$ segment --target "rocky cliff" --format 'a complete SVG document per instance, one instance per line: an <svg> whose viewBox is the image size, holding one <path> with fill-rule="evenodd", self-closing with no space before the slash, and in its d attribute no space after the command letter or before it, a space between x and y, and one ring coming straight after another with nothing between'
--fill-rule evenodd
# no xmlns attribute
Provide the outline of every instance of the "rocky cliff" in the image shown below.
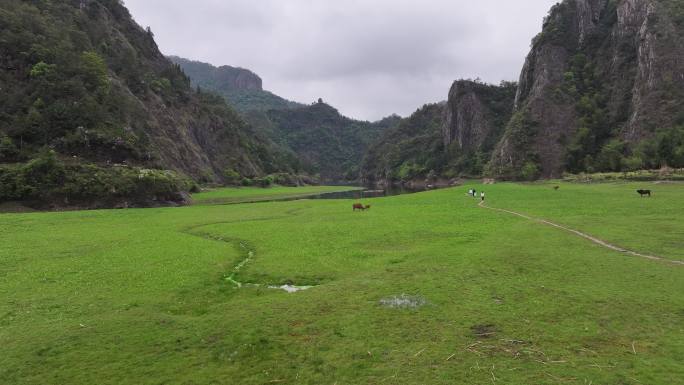
<svg viewBox="0 0 684 385"><path fill-rule="evenodd" d="M516 83L504 82L500 85L491 85L469 80L459 80L454 83L450 91L444 114L442 129L444 137L444 144L452 170L472 175L481 174L486 161L490 157L494 147L501 137L504 127L510 118L512 113L516 89Z"/></svg>
<svg viewBox="0 0 684 385"><path fill-rule="evenodd" d="M658 130L668 129L677 125L681 106L684 101L684 52L682 42L681 6L673 2L654 0L566 0L554 6L544 23L542 32L535 38L521 73L515 104L515 114L509 123L491 161L491 173L507 177L557 177L564 171L592 171L623 167L614 153L617 148L624 158L636 155L637 148L641 142L655 137ZM640 159L645 167L649 159ZM630 166L638 166L635 158Z"/></svg>
<svg viewBox="0 0 684 385"><path fill-rule="evenodd" d="M423 106L408 118L402 119L396 128L386 131L379 140L372 145L365 156L361 172L361 179L369 183L392 184L422 180L431 175L436 177L451 178L459 176L480 176L496 144L501 137L504 128L512 113L517 84L505 82L498 86L470 80L458 80L452 85L447 102Z"/></svg>
<svg viewBox="0 0 684 385"><path fill-rule="evenodd" d="M431 154L431 159L418 162L431 167L414 166L416 157L401 144L408 141L405 135L390 132L370 150L362 176L390 175L396 180L410 174L426 175L432 171L447 177L459 175L470 176L488 175L513 179L533 179L541 177L558 177L564 172L621 171L665 166L684 167L684 113L681 108L684 103L684 2L676 0L564 0L553 7L544 21L542 32L534 39L517 84L509 83L493 86L470 81L458 81L452 86L442 121L443 154ZM379 174L371 162L382 159L376 155L380 149L391 152L383 157L392 160L388 169ZM433 146L422 144L419 150L429 154L434 151ZM422 137L424 130L416 130L416 138Z"/></svg>
<svg viewBox="0 0 684 385"><path fill-rule="evenodd" d="M454 83L450 91L444 117L443 128L444 142L446 146L464 152L481 149L488 142L497 137L501 127L510 118L516 89L514 83L505 83L500 86L496 86L467 80L459 80Z"/></svg>
<svg viewBox="0 0 684 385"><path fill-rule="evenodd" d="M263 90L262 85L262 79L253 72L246 69L223 65L225 66L216 67L210 64L186 59L175 56L168 56L171 61L181 66L184 72L191 78L193 82L202 87L214 90Z"/></svg>

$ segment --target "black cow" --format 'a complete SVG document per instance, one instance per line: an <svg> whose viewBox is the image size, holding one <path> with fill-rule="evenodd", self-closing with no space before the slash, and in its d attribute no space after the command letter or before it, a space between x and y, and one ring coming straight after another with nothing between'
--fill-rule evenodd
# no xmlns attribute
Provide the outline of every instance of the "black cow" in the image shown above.
<svg viewBox="0 0 684 385"><path fill-rule="evenodd" d="M639 193L641 197L642 197L646 196L651 197L651 190L645 190L641 189L636 192Z"/></svg>

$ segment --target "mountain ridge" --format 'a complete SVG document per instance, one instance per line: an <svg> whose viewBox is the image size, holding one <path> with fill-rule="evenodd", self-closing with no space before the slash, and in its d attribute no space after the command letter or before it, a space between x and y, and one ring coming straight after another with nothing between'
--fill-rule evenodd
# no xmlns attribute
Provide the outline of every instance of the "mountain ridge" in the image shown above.
<svg viewBox="0 0 684 385"><path fill-rule="evenodd" d="M436 169L423 169L413 178L423 178L433 171L445 177L470 176L530 180L541 178L558 178L565 172L625 171L666 166L684 167L684 94L684 3L669 0L565 0L553 6L544 20L542 30L533 40L513 96L508 92L505 101L506 108L501 109L502 100L483 99L472 92L457 92L472 87L462 81L455 82L450 93L444 118L444 154L436 155ZM480 144L484 135L489 138L486 151L473 152L472 143ZM395 154L394 171L401 169L403 160L400 153ZM489 112L499 109L499 118L493 120ZM501 83L510 87L514 83Z"/></svg>
<svg viewBox="0 0 684 385"><path fill-rule="evenodd" d="M28 2L9 0L0 4L0 87L7 92L0 93L0 178L2 182L0 200L28 200L59 205L85 204L111 206L113 201L126 201L134 194L139 202L180 200L176 192L187 189L190 183L180 181L223 182L227 170L251 177L290 170L286 158L264 134L250 126L220 98L208 93L194 90L180 68L164 57L157 47L152 33L136 24L127 9L117 0L105 0L50 2ZM109 189L113 181L125 186L137 187Z"/></svg>
<svg viewBox="0 0 684 385"><path fill-rule="evenodd" d="M175 56L169 56L170 60L177 64L190 78L194 86L215 92L224 97L228 103L242 113L246 113L253 110L267 111L273 109L287 109L303 107L305 105L288 100L263 89L263 81L257 74L248 69L226 65L217 66L207 63Z"/></svg>

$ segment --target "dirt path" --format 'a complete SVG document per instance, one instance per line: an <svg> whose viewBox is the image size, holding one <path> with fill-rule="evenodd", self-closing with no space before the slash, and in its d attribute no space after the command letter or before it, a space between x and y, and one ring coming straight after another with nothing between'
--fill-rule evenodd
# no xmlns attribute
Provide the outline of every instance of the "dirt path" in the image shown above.
<svg viewBox="0 0 684 385"><path fill-rule="evenodd" d="M684 265L684 261L675 260L671 260L657 256L643 254L617 246L604 241L583 232L557 224L544 219L535 218L521 213L509 210L489 207L485 204L485 201L480 201L479 207L491 210L505 213L513 215L532 221L560 229L586 239L605 248L622 253L633 256L670 264L680 265Z"/></svg>

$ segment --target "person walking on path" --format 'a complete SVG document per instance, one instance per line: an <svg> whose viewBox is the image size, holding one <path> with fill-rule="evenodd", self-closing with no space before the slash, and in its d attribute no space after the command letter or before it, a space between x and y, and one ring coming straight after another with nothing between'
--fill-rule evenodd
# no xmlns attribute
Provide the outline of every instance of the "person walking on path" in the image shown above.
<svg viewBox="0 0 684 385"><path fill-rule="evenodd" d="M485 199L485 192L481 192L481 199L484 203Z"/></svg>

